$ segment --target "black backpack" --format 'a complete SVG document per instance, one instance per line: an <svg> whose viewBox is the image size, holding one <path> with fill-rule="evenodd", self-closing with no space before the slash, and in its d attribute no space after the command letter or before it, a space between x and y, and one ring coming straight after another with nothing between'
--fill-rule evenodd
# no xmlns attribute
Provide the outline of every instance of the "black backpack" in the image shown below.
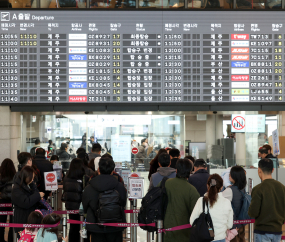
<svg viewBox="0 0 285 242"><path fill-rule="evenodd" d="M123 209L120 202L120 196L118 191L116 190L109 190L107 191L101 192L99 195L99 199L98 208L96 214L97 219L99 223L118 223L123 222Z"/></svg>
<svg viewBox="0 0 285 242"><path fill-rule="evenodd" d="M211 217L209 211L208 203L205 200L205 198L203 198L203 211L197 219L193 222L192 229L190 237L190 241L193 242L209 242L214 240L214 229ZM205 210L205 204L207 207L208 212L206 215Z"/></svg>
<svg viewBox="0 0 285 242"><path fill-rule="evenodd" d="M156 222L158 220L163 220L166 210L168 202L167 197L165 186L165 183L168 178L164 177L159 187L153 187L146 195L142 200L140 211L138 215L138 222L144 224L148 224ZM144 230L145 230L149 232L153 232L157 231L157 228L153 227L145 226L139 226Z"/></svg>

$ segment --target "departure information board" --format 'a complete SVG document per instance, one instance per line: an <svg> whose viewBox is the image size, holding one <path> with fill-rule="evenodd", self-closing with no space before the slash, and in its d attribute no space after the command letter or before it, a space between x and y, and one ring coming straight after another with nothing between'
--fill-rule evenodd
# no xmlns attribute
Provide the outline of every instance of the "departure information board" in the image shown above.
<svg viewBox="0 0 285 242"><path fill-rule="evenodd" d="M284 77L283 70L285 31L283 12L271 12L179 11L132 11L32 10L1 10L0 51L0 103L73 103L77 102L92 103L226 103L236 102L251 103L284 102Z"/></svg>

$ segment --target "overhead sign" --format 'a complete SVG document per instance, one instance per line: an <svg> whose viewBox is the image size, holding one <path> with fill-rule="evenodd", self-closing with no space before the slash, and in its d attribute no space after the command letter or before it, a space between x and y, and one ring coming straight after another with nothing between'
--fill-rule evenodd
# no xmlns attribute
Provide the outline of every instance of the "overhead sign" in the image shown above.
<svg viewBox="0 0 285 242"><path fill-rule="evenodd" d="M245 132L245 127L246 123L245 119L246 120L244 115L232 115L231 128L231 132L237 133L238 132Z"/></svg>
<svg viewBox="0 0 285 242"><path fill-rule="evenodd" d="M272 132L273 150L273 155L276 156L280 154L279 139L278 131L277 129Z"/></svg>
<svg viewBox="0 0 285 242"><path fill-rule="evenodd" d="M57 190L58 188L57 178L57 174L56 171L52 171L54 172L44 172L45 186L45 190L50 191Z"/></svg>

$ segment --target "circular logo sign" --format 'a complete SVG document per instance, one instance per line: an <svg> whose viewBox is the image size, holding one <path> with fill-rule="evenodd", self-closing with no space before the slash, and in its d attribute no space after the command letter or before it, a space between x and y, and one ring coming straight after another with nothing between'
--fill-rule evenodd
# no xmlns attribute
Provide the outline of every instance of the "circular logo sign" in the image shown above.
<svg viewBox="0 0 285 242"><path fill-rule="evenodd" d="M234 130L244 130L245 128L245 118L241 116L235 116L237 117L233 118L232 122L232 126Z"/></svg>
<svg viewBox="0 0 285 242"><path fill-rule="evenodd" d="M136 155L138 152L138 148L132 148L132 154Z"/></svg>
<svg viewBox="0 0 285 242"><path fill-rule="evenodd" d="M139 175L137 173L133 173L129 176L132 177L139 177Z"/></svg>
<svg viewBox="0 0 285 242"><path fill-rule="evenodd" d="M46 178L48 182L52 182L55 181L55 175L52 173L48 173L50 174L47 174Z"/></svg>

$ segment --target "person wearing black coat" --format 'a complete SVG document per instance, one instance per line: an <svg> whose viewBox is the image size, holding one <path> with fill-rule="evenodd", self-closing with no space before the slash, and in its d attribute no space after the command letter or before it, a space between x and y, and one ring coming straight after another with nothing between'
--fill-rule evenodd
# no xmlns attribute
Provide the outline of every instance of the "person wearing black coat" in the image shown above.
<svg viewBox="0 0 285 242"><path fill-rule="evenodd" d="M41 198L44 197L44 193L38 191L36 186L33 181L34 177L34 169L29 166L25 166L21 171L19 175L15 178L15 182L12 190L11 197L12 203L14 206L14 223L19 223L23 224L27 223L27 218L31 212L38 208ZM23 228L15 228L16 233L23 230Z"/></svg>
<svg viewBox="0 0 285 242"><path fill-rule="evenodd" d="M206 162L202 159L197 159L194 164L194 174L190 176L188 180L190 184L194 186L196 188L202 198L204 196L208 189L207 188L207 182L210 175L209 174L207 170L207 166Z"/></svg>
<svg viewBox="0 0 285 242"><path fill-rule="evenodd" d="M89 177L85 175L85 171L83 163L81 159L76 158L71 161L69 170L63 182L63 190L62 201L65 202L65 206L67 210L78 210L80 206L82 199L82 195L84 188L87 184ZM77 224L70 224L69 236L69 242L76 242L80 241L80 236L79 231L81 226ZM80 214L69 214L69 219L76 220L80 220Z"/></svg>
<svg viewBox="0 0 285 242"><path fill-rule="evenodd" d="M46 201L50 193L50 191L46 191L45 189L45 185L44 172L49 172L53 171L53 166L51 162L46 159L45 154L45 150L42 148L38 148L36 151L36 153L33 162L36 166L39 171L39 184L38 189L40 192L44 192L45 194L44 199L45 197Z"/></svg>
<svg viewBox="0 0 285 242"><path fill-rule="evenodd" d="M87 213L86 221L92 223L97 223L98 221L97 213L99 200L99 195L106 191L113 190L117 191L119 195L119 201L121 209L121 219L122 223L126 223L126 216L125 218L124 208L126 205L127 197L127 193L125 188L123 184L116 179L112 174L114 170L115 166L114 161L110 158L105 159L100 159L99 163L98 176L97 176L91 180L89 185L85 188L82 201L85 215ZM118 227L100 226L92 224L87 224L86 227L87 231L91 233L91 241L94 242L122 242L122 232L125 228Z"/></svg>
<svg viewBox="0 0 285 242"><path fill-rule="evenodd" d="M1 204L6 203L11 203L11 194L13 183L13 178L16 172L14 164L12 160L7 158L6 160L5 158L1 164L0 171L0 202ZM0 227L0 241L4 241L5 228L4 227ZM9 229L8 238L8 242L13 242L13 229L11 228ZM0 223L6 223L7 219L7 215L1 215L0 218ZM1 206L0 211L12 211L12 207L2 207ZM9 222L12 223L13 221L13 217L11 214Z"/></svg>

